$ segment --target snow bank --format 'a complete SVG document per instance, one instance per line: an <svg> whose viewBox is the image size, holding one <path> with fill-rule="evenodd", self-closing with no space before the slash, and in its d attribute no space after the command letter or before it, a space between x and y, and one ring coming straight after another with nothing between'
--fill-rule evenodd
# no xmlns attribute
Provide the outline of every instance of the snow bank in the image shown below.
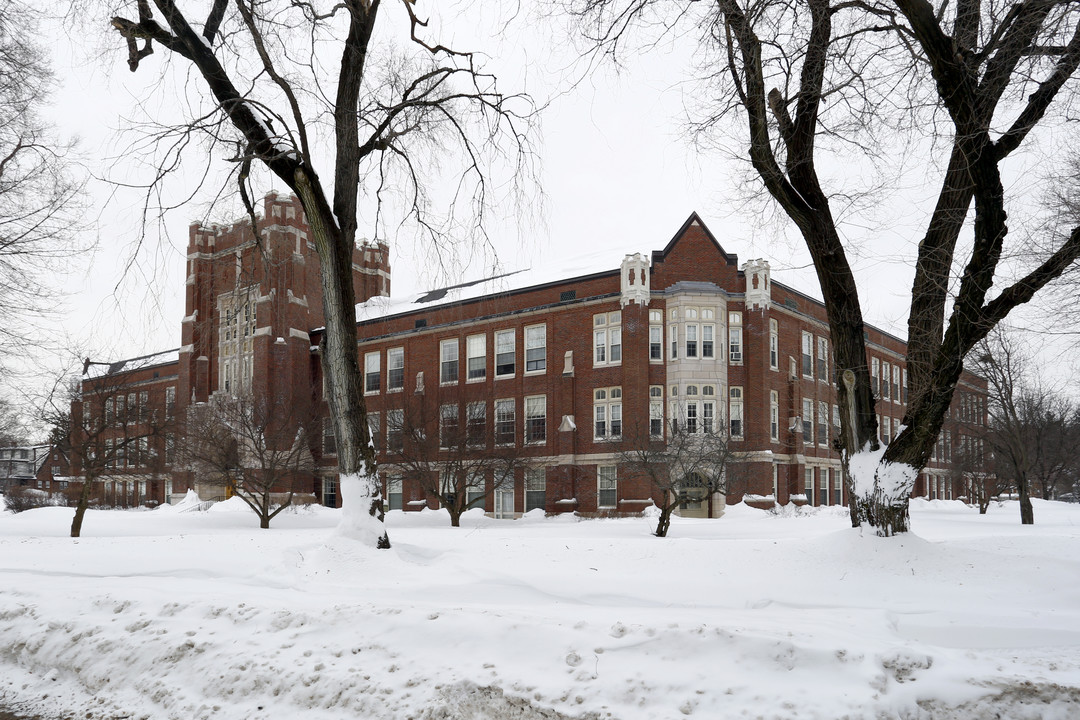
<svg viewBox="0 0 1080 720"><path fill-rule="evenodd" d="M45 508L0 518L0 706L23 703L44 714L91 718L254 720L405 720L581 718L632 720L759 717L788 719L1005 717L1052 720L1080 715L1080 506L1036 501L1036 526L1020 526L1016 502L994 504L985 517L959 502L912 502L919 533L884 539L850 526L843 508L801 508L789 518L736 503L721 520L674 518L669 539L654 538L648 517L596 521L531 514L523 523L469 513L461 528L451 528L444 512L388 514L392 550L376 552L340 533L342 511L282 514L269 531L253 528L247 514L89 511L83 539L66 538L71 509Z"/></svg>

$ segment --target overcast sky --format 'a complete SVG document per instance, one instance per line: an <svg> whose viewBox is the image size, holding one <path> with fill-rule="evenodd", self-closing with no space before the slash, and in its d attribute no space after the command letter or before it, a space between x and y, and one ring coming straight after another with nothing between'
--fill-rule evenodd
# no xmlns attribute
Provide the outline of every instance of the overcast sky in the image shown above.
<svg viewBox="0 0 1080 720"><path fill-rule="evenodd" d="M492 228L500 260L515 268L575 254L581 248L611 247L614 267L623 253L661 249L692 211L698 212L726 249L744 261L758 256L770 260L777 278L808 294L820 296L805 250L781 224L765 223L736 201L735 186L746 167L726 156L694 149L683 129L687 93L697 86L687 82L691 44L670 42L632 59L618 73L608 66L586 75L560 29L522 16L507 34L487 38L495 25L490 19L453 32L456 41L491 52L491 66L509 80L502 87L522 82L538 99L553 98L543 117L543 139L538 145L546 210L541 223L520 228L507 221ZM65 334L105 355L127 356L179 346L183 306L183 271L188 222L204 216L209 193L199 194L189 206L168 213L164 243L152 231L131 265L133 247L142 235L142 192L92 179L89 186L95 209L88 219L99 236L98 248L77 277L66 279L71 308L62 326ZM150 89L167 54L160 50L132 75L121 52L95 57L92 51L111 42L103 17L102 27L88 31L72 53L59 44L56 70L65 82L54 103L56 121L64 131L79 135L93 174L126 180L125 168L139 157L118 155L130 140L118 141L117 130L141 118L140 100L159 113L171 99ZM905 335L907 300L912 275L909 263L921 232L913 208L893 207L898 220L871 227L846 226L849 238L859 249L853 257L867 321L900 336ZM394 293L435 283L433 276L414 277L410 270L431 265L426 250L408 237L391 238ZM216 213L214 220L233 219Z"/></svg>

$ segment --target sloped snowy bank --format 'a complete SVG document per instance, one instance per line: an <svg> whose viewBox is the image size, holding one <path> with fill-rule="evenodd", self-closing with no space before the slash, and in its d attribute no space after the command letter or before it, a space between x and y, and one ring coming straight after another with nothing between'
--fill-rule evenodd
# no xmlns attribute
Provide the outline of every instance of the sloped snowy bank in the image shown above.
<svg viewBox="0 0 1080 720"><path fill-rule="evenodd" d="M734 505L720 521L674 519L670 539L653 538L649 519L579 521L568 516L497 522L472 510L454 530L444 512L390 513L391 551L371 551L333 533L340 512L314 507L281 515L263 532L250 512L90 511L81 540L66 538L71 510L50 507L0 519L0 698L44 711L94 717L337 720L347 718L739 718L1071 718L1080 716L1080 506L1037 502L1035 527L1020 527L1015 502L993 507L985 517L957 502L915 501L910 535L886 540L848 528L846 511L838 508L772 514Z"/></svg>

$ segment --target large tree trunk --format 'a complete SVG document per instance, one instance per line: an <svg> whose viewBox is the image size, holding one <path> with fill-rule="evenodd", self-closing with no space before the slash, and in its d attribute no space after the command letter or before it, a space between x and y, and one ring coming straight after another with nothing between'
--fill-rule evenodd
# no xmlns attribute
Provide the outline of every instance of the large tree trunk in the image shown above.
<svg viewBox="0 0 1080 720"><path fill-rule="evenodd" d="M340 531L381 549L391 547L383 523L381 488L376 472L375 452L368 433L356 335L355 297L352 280L352 249L337 228L332 212L317 187L318 180L299 168L294 175L295 187L304 208L320 260L325 328L322 341L322 363L327 389L327 398L338 444L339 481L343 512Z"/></svg>

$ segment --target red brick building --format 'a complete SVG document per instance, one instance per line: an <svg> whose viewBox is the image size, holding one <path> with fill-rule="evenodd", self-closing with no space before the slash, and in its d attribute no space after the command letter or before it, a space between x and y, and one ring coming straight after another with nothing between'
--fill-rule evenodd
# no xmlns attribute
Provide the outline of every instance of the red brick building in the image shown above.
<svg viewBox="0 0 1080 720"><path fill-rule="evenodd" d="M400 466L410 424L420 423L427 434L468 427L476 453L509 448L532 463L484 501L486 512L509 518L534 509L595 513L638 512L652 502L652 486L626 472L620 460L632 435L663 439L676 429L721 435L735 454L724 494L684 504L684 514L717 515L724 502L844 504L839 457L830 446L839 426L825 308L811 297L772 281L766 260L739 261L725 251L695 213L660 251L613 258L598 272L548 273L525 271L391 300L388 248L380 243L355 248L353 269L358 302L357 332L371 426L390 508L417 509L436 504ZM311 449L319 470L301 483L327 504L337 504L335 450L326 416L317 346L322 322L317 259L297 199L267 196L257 244L249 223L191 228L188 251L187 308L177 360L142 368L124 404L160 408L160 417L182 416L217 393L283 393L317 427ZM915 488L915 495L950 498L963 493L962 476L953 471L952 447L967 446L968 429L985 425L986 382L965 372L936 457ZM903 340L867 327L868 362L878 398L880 435L886 443L898 430L907 394ZM203 481L177 467L168 457L166 431L153 454L161 480L125 455L113 481L130 483L149 500L161 501Z"/></svg>

